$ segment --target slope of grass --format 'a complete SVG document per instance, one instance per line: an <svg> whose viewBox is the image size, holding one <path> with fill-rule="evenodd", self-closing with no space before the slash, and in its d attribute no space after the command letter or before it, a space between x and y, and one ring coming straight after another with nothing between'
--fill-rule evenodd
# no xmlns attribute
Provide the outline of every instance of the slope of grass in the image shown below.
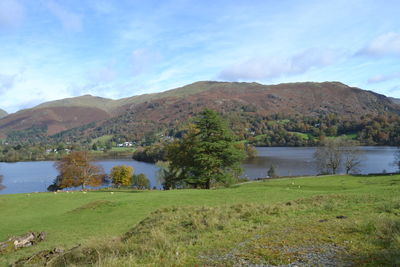
<svg viewBox="0 0 400 267"><path fill-rule="evenodd" d="M98 108L102 110L104 110L108 112L112 109L109 108L117 101L111 99L94 96L88 95L83 95L83 96L68 98L53 101L45 102L33 108L36 109L40 108L57 107L89 107Z"/></svg>
<svg viewBox="0 0 400 267"><path fill-rule="evenodd" d="M343 266L349 262L371 265L394 264L399 255L400 229L400 199L398 195L400 187L400 175L373 177L332 176L273 180L243 184L230 188L210 190L140 191L92 192L21 194L0 196L0 213L1 217L0 240L29 231L46 231L47 239L34 247L3 255L0 260L0 266L39 251L56 247L70 248L82 243L82 248L66 253L67 262L79 265L94 264L101 266L133 266L137 265L166 266L174 264L182 266L205 265L224 265L256 263L284 264L296 262L306 262L324 265L324 261L330 261ZM82 249L88 253L82 258L75 255L82 255ZM91 252L98 251L95 258ZM56 266L61 266L54 258ZM325 255L320 260L318 255Z"/></svg>
<svg viewBox="0 0 400 267"><path fill-rule="evenodd" d="M106 143L108 141L114 136L112 135L105 135L98 137L92 140L90 144L91 145L92 145L98 142L102 143Z"/></svg>
<svg viewBox="0 0 400 267"><path fill-rule="evenodd" d="M311 135L299 132L293 132L289 131L289 133L291 133L295 135L296 135L302 139L303 139L307 140L312 138L309 138L313 136Z"/></svg>

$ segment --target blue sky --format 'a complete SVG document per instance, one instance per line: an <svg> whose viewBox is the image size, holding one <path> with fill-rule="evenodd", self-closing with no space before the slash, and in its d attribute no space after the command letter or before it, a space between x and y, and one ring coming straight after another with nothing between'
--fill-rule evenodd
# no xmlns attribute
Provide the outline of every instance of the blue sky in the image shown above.
<svg viewBox="0 0 400 267"><path fill-rule="evenodd" d="M297 0L253 0L242 1L208 0L144 1L122 0L115 1L95 0L0 0L0 107L10 112L30 107L45 101L86 94L117 98L166 90L201 80L236 81L254 81L266 84L308 81L337 81L394 97L400 97L400 1L391 0Z"/></svg>

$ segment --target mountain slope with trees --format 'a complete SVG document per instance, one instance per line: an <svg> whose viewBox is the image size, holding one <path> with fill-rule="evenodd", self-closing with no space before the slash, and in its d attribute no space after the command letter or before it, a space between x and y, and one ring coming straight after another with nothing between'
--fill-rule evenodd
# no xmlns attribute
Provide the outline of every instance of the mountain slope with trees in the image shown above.
<svg viewBox="0 0 400 267"><path fill-rule="evenodd" d="M256 83L210 82L198 82L179 88L156 94L149 94L114 100L90 96L84 96L45 103L34 108L21 111L0 119L0 134L4 137L8 136L10 140L32 140L33 135L38 140L55 143L60 142L81 142L106 135L118 136L121 140L140 141L158 134L167 135L174 135L181 124L197 114L206 107L215 110L229 120L232 128L235 132L243 137L265 133L271 125L268 121L276 121L289 119L302 121L314 119L310 126L314 126L321 122L316 119L334 116L328 120L333 120L358 122L381 116L387 117L400 115L400 106L386 96L352 87L338 82L330 82L316 83L312 82L271 85L264 85ZM265 129L265 132L255 133L260 129Z"/></svg>

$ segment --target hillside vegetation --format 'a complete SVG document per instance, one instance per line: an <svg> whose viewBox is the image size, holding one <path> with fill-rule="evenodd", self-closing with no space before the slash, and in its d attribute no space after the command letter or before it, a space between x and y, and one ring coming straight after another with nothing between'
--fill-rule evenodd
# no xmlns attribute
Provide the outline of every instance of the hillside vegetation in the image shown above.
<svg viewBox="0 0 400 267"><path fill-rule="evenodd" d="M340 176L310 177L292 179L278 179L248 183L227 188L208 190L137 191L128 190L109 191L24 194L0 196L0 211L3 226L0 230L0 240L29 231L47 232L47 240L34 246L1 256L0 265L29 258L29 262L21 260L21 266L29 266L28 262L44 264L46 260L50 266L215 266L228 266L243 264L266 264L275 265L296 264L300 266L378 266L399 264L400 238L400 200L398 194L400 187L400 175L374 177ZM67 249L63 252L34 254L40 251L57 248Z"/></svg>
<svg viewBox="0 0 400 267"><path fill-rule="evenodd" d="M44 103L34 108L23 110L0 119L0 134L3 138L8 136L11 142L14 136L29 132L29 136L23 140L35 140L37 136L41 142L48 142L47 137L54 135L50 140L69 142L78 135L82 140L86 137L95 138L105 135L115 135L137 141L148 135L174 128L205 108L210 108L222 113L225 117L239 118L241 122L231 120L237 129L247 129L247 134L251 132L245 124L251 125L267 117L277 116L317 118L321 116L334 115L344 119L358 121L361 115L367 115L371 116L400 114L400 105L396 104L394 100L380 94L351 87L338 82L314 83L310 82L273 85L264 85L256 83L243 83L213 82L198 82L179 88L159 93L136 96L115 100L87 95L83 96ZM41 131L31 131L40 127Z"/></svg>

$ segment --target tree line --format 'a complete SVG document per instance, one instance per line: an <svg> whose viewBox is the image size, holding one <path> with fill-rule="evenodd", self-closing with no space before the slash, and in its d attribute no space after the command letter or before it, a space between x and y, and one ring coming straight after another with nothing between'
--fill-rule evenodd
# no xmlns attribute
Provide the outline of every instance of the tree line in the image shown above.
<svg viewBox="0 0 400 267"><path fill-rule="evenodd" d="M111 182L116 188L131 186L138 189L150 189L150 180L143 174L134 174L134 169L130 166L124 165L114 166L111 170L111 172L108 176L101 167L93 163L91 155L88 151L75 151L66 155L60 160L55 163L56 169L58 170L59 174L54 181L48 188L49 191L63 190L64 188L81 187L84 191L88 186L93 187L97 187L102 185L102 184Z"/></svg>
<svg viewBox="0 0 400 267"><path fill-rule="evenodd" d="M323 114L311 116L276 114L263 116L246 109L238 111L230 110L226 111L221 114L239 140L245 140L256 146L319 146L326 137L332 137L346 135L357 141L362 145L388 145L395 146L400 144L400 116L390 113L375 115L367 115L348 117L331 114ZM10 144L0 147L0 160L9 157L14 157L12 153L6 154L16 146L20 145L28 151L35 151L31 157L40 154L44 154L44 150L36 151L35 146L55 148L62 146L69 147L78 146L86 150L92 150L94 139L108 135L112 137L106 141L95 143L96 147L109 150L118 143L126 141L132 141L141 146L148 146L163 140L167 136L173 138L181 138L185 131L186 123L178 120L167 124L143 120L136 121L130 126L130 113L118 118L113 119L112 125L104 125L96 127L87 135L85 131L94 127L93 123L61 132L51 136L47 136L47 129L43 127L34 127L21 131L14 131L9 133L5 143ZM12 152L25 160L30 160L26 155L17 149Z"/></svg>

